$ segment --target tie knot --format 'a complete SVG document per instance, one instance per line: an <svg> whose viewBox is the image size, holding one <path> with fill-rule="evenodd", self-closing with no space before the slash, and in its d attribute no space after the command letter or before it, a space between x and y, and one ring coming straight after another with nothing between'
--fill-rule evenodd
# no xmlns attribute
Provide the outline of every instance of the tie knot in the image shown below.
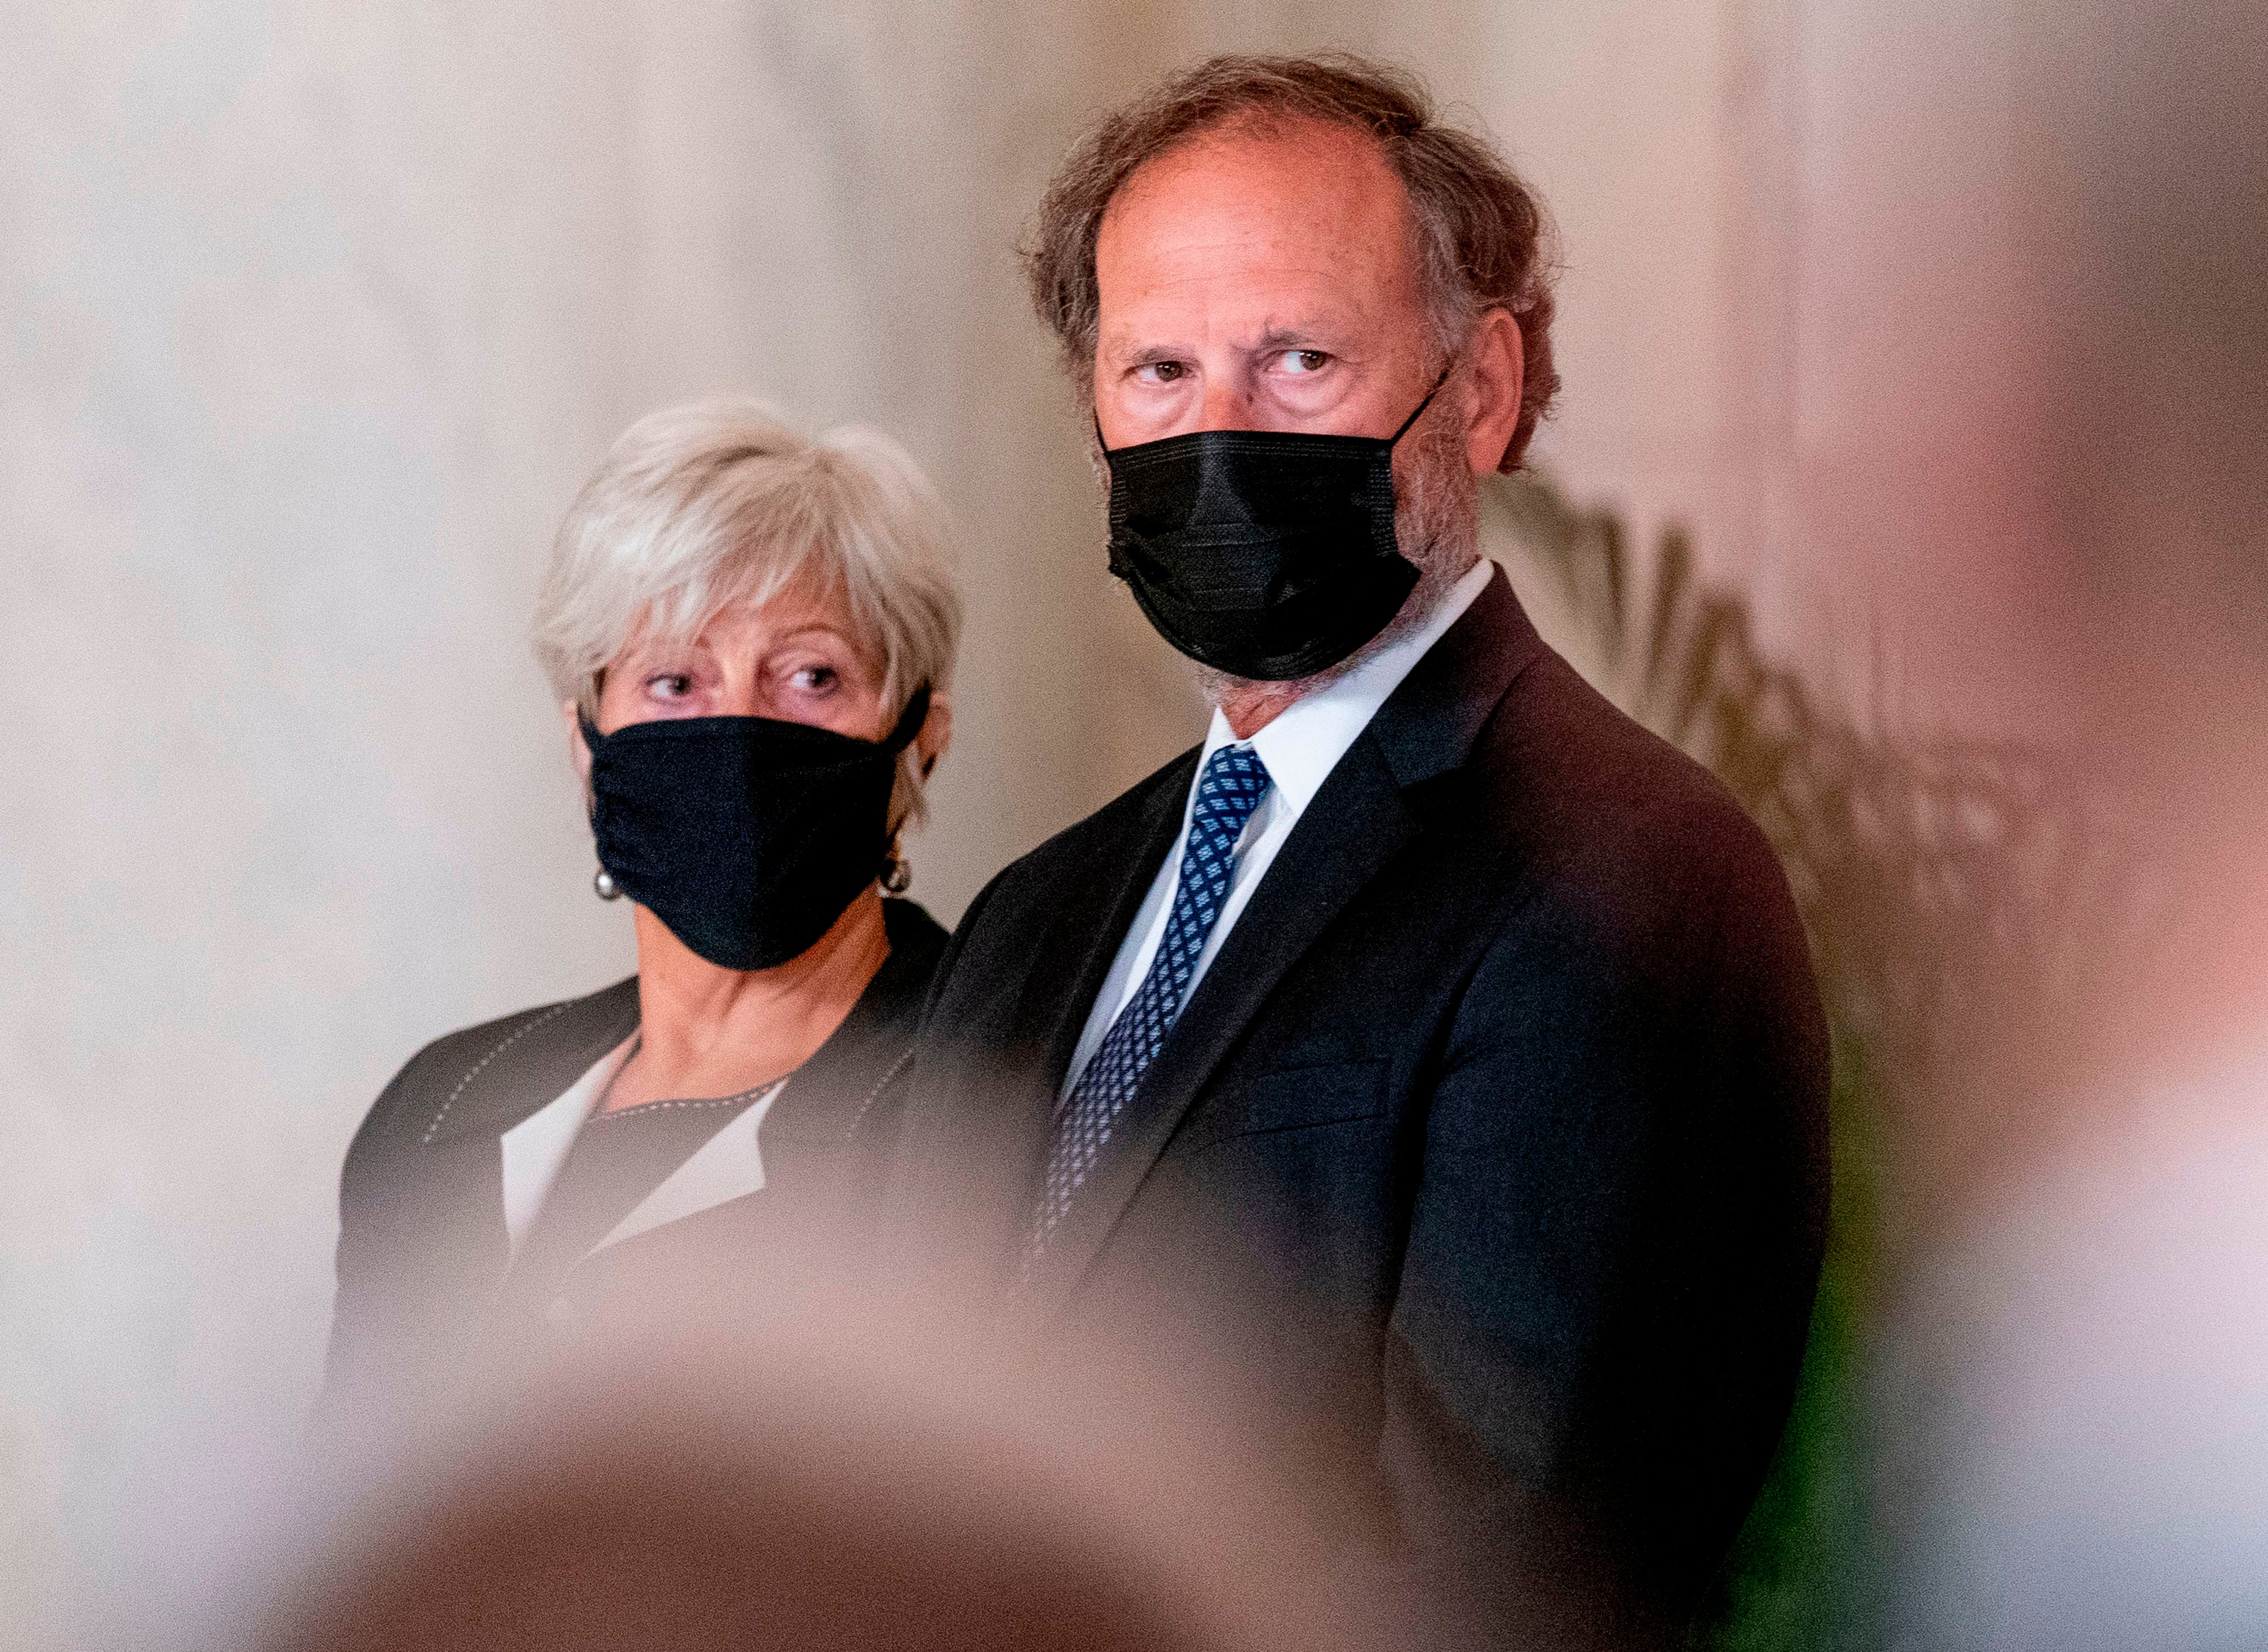
<svg viewBox="0 0 2268 1652"><path fill-rule="evenodd" d="M1249 749L1233 745L1221 747L1210 758L1197 784L1191 826L1206 837L1217 839L1225 836L1233 843L1271 784L1270 775L1256 753Z"/></svg>

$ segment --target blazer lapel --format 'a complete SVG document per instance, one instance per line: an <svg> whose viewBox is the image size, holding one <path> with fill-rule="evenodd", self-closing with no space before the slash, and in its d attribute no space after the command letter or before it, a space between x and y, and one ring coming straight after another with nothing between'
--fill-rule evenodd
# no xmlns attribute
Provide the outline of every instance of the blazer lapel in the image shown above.
<svg viewBox="0 0 2268 1652"><path fill-rule="evenodd" d="M468 1072L448 1082L446 1106L397 1160L394 1171L401 1208L420 1212L420 1223L454 1271L494 1281L508 1268L512 1245L505 1210L504 1134L555 1103L635 1031L639 1021L636 977L587 997L558 1006L553 1019L529 1026L469 1063Z"/></svg>
<svg viewBox="0 0 2268 1652"><path fill-rule="evenodd" d="M502 1202L512 1255L516 1261L522 1244L599 1096L608 1087L630 1053L633 1040L627 1037L559 1096L502 1132L499 1138Z"/></svg>
<svg viewBox="0 0 2268 1652"><path fill-rule="evenodd" d="M761 1127L781 1090L777 1087L732 1119L671 1173L585 1253L585 1258L642 1234L762 1191L767 1184L758 1138Z"/></svg>
<svg viewBox="0 0 2268 1652"><path fill-rule="evenodd" d="M1404 789L1462 764L1486 719L1543 647L1500 570L1468 610L1415 668L1342 760L1302 816L1175 1024L1101 1157L1041 1257L1034 1282L1041 1300L1059 1300L1078 1286L1207 1082L1290 970L1344 909L1418 833L1420 822L1403 797ZM1074 1004L1090 1005L1100 977ZM1070 1052L1053 1070L1058 1086ZM1115 942L1131 914L1108 933Z"/></svg>

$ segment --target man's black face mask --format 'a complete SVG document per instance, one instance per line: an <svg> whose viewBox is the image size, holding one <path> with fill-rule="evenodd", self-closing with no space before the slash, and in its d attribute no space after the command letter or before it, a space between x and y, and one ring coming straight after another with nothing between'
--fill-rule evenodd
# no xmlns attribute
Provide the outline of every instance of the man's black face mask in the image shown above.
<svg viewBox="0 0 2268 1652"><path fill-rule="evenodd" d="M1158 632L1179 651L1204 664L1248 680L1285 682L1336 665L1381 633L1399 611L1419 576L1397 547L1392 458L1395 444L1430 405L1439 382L1391 438L1249 430L1208 430L1104 452L1111 476L1109 562Z"/></svg>
<svg viewBox="0 0 2268 1652"><path fill-rule="evenodd" d="M784 964L813 946L879 873L888 848L887 814L899 753L917 736L928 716L931 694L926 686L916 694L888 737L874 743L806 724L747 716L667 719L632 723L602 736L585 716L580 725L591 755L592 819L600 863L622 892L653 913L689 949L719 967L749 971Z"/></svg>

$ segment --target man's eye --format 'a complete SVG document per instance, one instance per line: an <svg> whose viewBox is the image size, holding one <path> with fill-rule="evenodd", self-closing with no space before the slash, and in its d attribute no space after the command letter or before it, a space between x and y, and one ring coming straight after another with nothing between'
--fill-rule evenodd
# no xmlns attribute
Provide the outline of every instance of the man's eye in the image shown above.
<svg viewBox="0 0 2268 1652"><path fill-rule="evenodd" d="M1169 361L1146 363L1137 370L1137 377L1146 382L1159 384L1174 382L1183 376L1186 370L1182 363Z"/></svg>
<svg viewBox="0 0 2268 1652"><path fill-rule="evenodd" d="M1331 360L1327 353L1314 349L1297 349L1285 352L1282 358L1283 364L1287 371L1295 375L1309 374L1322 370Z"/></svg>

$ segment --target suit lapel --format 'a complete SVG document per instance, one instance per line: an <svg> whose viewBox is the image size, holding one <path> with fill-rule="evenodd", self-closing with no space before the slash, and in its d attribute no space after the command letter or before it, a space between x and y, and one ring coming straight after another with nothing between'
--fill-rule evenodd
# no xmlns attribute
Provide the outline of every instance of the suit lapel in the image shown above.
<svg viewBox="0 0 2268 1652"><path fill-rule="evenodd" d="M1046 1248L1035 1282L1040 1298L1058 1300L1078 1287L1206 1083L1295 964L1356 897L1418 835L1419 822L1403 796L1405 789L1462 764L1483 725L1542 645L1500 570L1396 690L1317 793L1199 983L1090 1176ZM1099 974L1072 1004L1083 1013L1101 984ZM1114 948L1131 913L1107 932ZM1154 857L1138 887L1145 890L1159 862ZM1052 1069L1058 1087L1071 1051Z"/></svg>
<svg viewBox="0 0 2268 1652"><path fill-rule="evenodd" d="M1038 949L1024 1004L1029 1031L1044 1035L1034 1044L1047 1052L1041 1079L1053 1105L1093 1006L1152 884L1179 835L1195 768L1195 753L1169 770L1134 818L1125 841L1099 846L1094 862L1102 870L1080 895L1066 902Z"/></svg>
<svg viewBox="0 0 2268 1652"><path fill-rule="evenodd" d="M1326 928L1413 836L1417 827L1381 754L1366 735L1356 741L1307 808L1204 976L1121 1118L1111 1140L1049 1242L1035 1283L1043 1297L1058 1296L1076 1287L1210 1076L1283 979Z"/></svg>
<svg viewBox="0 0 2268 1652"><path fill-rule="evenodd" d="M1001 1048L1023 1054L1010 1063L985 1066L976 1093L965 1098L990 1118L990 1127L980 1133L990 1147L977 1164L954 1155L962 1174L990 1187L979 1201L998 1228L991 1239L1011 1249L1020 1241L1037 1198L1053 1136L1055 1102L1090 1012L1134 919L1179 833L1197 759L1193 753L1162 773L1119 831L1097 842L1091 850L1094 876L1062 891L1054 914L1038 939ZM967 1145L965 1120L955 1131ZM1019 1082L999 1082L1010 1071Z"/></svg>
<svg viewBox="0 0 2268 1652"><path fill-rule="evenodd" d="M1197 756L1194 750L1075 829L1077 860L1046 880L1044 906L995 939L981 929L982 944L1001 949L983 971L1000 986L946 1020L925 1010L922 1064L915 1083L914 1112L902 1135L890 1207L908 1234L931 1234L939 1222L950 1222L956 1236L947 1249L1008 1267L1029 1226L1052 1140L1055 1099L1091 1008L1180 825Z"/></svg>

